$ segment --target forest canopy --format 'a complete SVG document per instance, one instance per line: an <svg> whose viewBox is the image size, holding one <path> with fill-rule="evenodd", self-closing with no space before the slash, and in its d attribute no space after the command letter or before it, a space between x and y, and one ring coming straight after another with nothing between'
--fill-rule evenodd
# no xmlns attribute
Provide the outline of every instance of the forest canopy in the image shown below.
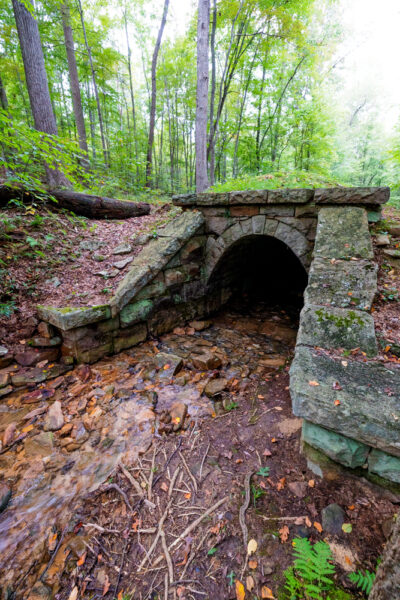
<svg viewBox="0 0 400 600"><path fill-rule="evenodd" d="M197 5L186 11L187 21L171 35L171 25L177 20L176 7L147 0L117 1L75 0L1 1L0 84L1 180L38 190L53 171L61 174L61 185L68 181L75 189L105 195L132 196L143 193L176 194L196 189L196 102L198 97L196 60L197 54ZM345 107L336 101L341 82L339 49L347 34L340 19L340 0L211 0L209 9L207 119L206 127L207 183L217 189L235 189L273 184L314 186L323 184L368 185L397 184L396 173L400 157L395 131L390 141L376 122L376 109L367 95L352 98ZM18 11L37 23L54 120L50 130L37 125L23 45L30 35L17 30ZM33 73L40 64L40 55L30 52Z"/></svg>

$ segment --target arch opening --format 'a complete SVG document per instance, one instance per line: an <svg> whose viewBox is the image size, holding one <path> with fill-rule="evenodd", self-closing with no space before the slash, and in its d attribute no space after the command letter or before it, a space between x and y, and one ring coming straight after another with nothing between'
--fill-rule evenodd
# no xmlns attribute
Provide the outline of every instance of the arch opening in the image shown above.
<svg viewBox="0 0 400 600"><path fill-rule="evenodd" d="M222 304L228 303L237 310L242 309L246 310L253 305L260 304L273 308L284 309L297 317L303 305L303 295L307 282L307 272L297 256L284 242L271 236L263 235L250 235L238 240L229 247L222 256L213 271L208 281L209 289L211 294L221 293Z"/></svg>

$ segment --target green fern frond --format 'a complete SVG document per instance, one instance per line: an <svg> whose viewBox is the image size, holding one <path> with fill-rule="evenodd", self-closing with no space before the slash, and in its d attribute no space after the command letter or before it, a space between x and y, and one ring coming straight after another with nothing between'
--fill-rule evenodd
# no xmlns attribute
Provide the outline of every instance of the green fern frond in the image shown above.
<svg viewBox="0 0 400 600"><path fill-rule="evenodd" d="M370 594L376 575L376 574L367 570L364 573L359 570L359 571L349 574L348 576L351 582L355 584L362 591L368 596Z"/></svg>

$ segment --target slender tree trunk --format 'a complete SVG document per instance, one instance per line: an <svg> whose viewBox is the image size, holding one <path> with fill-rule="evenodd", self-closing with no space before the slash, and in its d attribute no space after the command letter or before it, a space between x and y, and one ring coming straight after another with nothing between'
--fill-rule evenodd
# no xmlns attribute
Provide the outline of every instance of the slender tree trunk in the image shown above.
<svg viewBox="0 0 400 600"><path fill-rule="evenodd" d="M238 173L238 151L239 141L244 111L246 103L247 96L252 74L255 61L257 55L258 49L256 49L253 56L246 81L244 92L241 103L240 107L239 116L237 127L237 133L235 141L235 145L233 159L233 178L236 178Z"/></svg>
<svg viewBox="0 0 400 600"><path fill-rule="evenodd" d="M124 20L126 37L128 56L128 67L129 81L132 111L133 133L135 150L136 172L137 180L138 184L140 176L139 165L139 155L137 134L136 119L136 115L134 95L133 90L133 84L131 58L131 50L129 40L126 9L124 12Z"/></svg>
<svg viewBox="0 0 400 600"><path fill-rule="evenodd" d="M4 111L9 114L8 111L8 100L6 92L2 79L0 74L0 108ZM2 140L0 140L1 153L1 157L7 164L7 152L6 147ZM6 165L4 163L0 171L0 175L3 177L7 177L10 173Z"/></svg>
<svg viewBox="0 0 400 600"><path fill-rule="evenodd" d="M62 21L67 58L70 87L73 109L78 135L80 149L87 155L88 151L87 139L82 104L79 80L77 66L72 28L70 22L70 10L67 0L61 7Z"/></svg>
<svg viewBox="0 0 400 600"><path fill-rule="evenodd" d="M197 82L196 105L196 130L195 134L196 156L196 191L199 193L208 188L207 159L207 128L209 67L208 62L208 44L210 13L210 0L198 0L197 46Z"/></svg>
<svg viewBox="0 0 400 600"><path fill-rule="evenodd" d="M8 101L6 92L1 76L0 77L0 105L1 109L7 112L8 112Z"/></svg>
<svg viewBox="0 0 400 600"><path fill-rule="evenodd" d="M155 121L157 88L156 87L156 77L157 63L162 37L166 22L169 4L169 0L164 0L164 8L161 22L152 58L151 81L151 102L149 127L148 144L146 162L146 176L145 187L151 187L152 167Z"/></svg>
<svg viewBox="0 0 400 600"><path fill-rule="evenodd" d="M93 86L96 102L99 122L102 146L105 165L108 166L109 162L109 157L105 139L103 119L100 102L96 79L91 49L88 42L82 7L81 0L78 0L78 5L84 38L86 48L88 55L92 78Z"/></svg>
<svg viewBox="0 0 400 600"><path fill-rule="evenodd" d="M14 13L25 71L26 81L34 123L36 129L50 135L57 135L57 125L51 102L42 46L38 26L34 17L19 0L12 0ZM53 188L68 185L68 181L58 169L50 169L46 164L46 174L49 186Z"/></svg>
<svg viewBox="0 0 400 600"><path fill-rule="evenodd" d="M216 61L215 42L217 19L217 0L213 0L213 19L210 39L211 61L211 87L210 100L209 123L209 140L214 140L214 108L215 102L216 80ZM215 157L215 146L213 143L209 148L209 175L210 185L214 185Z"/></svg>

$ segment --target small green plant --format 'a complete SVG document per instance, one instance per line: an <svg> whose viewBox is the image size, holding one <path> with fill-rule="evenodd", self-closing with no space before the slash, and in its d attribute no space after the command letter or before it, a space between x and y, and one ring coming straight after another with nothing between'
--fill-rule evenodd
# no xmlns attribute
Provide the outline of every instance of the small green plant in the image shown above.
<svg viewBox="0 0 400 600"><path fill-rule="evenodd" d="M0 303L0 317L4 316L7 317L11 316L15 310L15 304L12 300L11 302L4 303Z"/></svg>
<svg viewBox="0 0 400 600"><path fill-rule="evenodd" d="M256 507L256 503L258 499L262 497L266 492L262 489L254 485L251 485L251 493L253 501L254 508Z"/></svg>
<svg viewBox="0 0 400 600"><path fill-rule="evenodd" d="M212 547L212 548L208 550L207 554L208 556L212 556L219 550L215 547Z"/></svg>
<svg viewBox="0 0 400 600"><path fill-rule="evenodd" d="M30 223L31 228L32 227L39 228L44 222L44 217L37 213L34 216L34 217Z"/></svg>
<svg viewBox="0 0 400 600"><path fill-rule="evenodd" d="M387 302L390 301L398 301L400 298L398 290L395 288L388 288L382 290L380 296L381 294L381 299Z"/></svg>
<svg viewBox="0 0 400 600"><path fill-rule="evenodd" d="M25 240L29 245L32 248L37 247L35 246L39 245L39 241L36 239L30 236L27 236Z"/></svg>
<svg viewBox="0 0 400 600"><path fill-rule="evenodd" d="M362 571L358 570L357 572L351 573L348 576L349 580L357 586L367 597L370 593L376 576L376 574L367 570L363 573Z"/></svg>
<svg viewBox="0 0 400 600"><path fill-rule="evenodd" d="M224 409L225 407L225 411L229 412L239 407L238 403L232 401L228 404L225 404Z"/></svg>
<svg viewBox="0 0 400 600"><path fill-rule="evenodd" d="M286 581L285 588L289 593L288 598L291 600L329 600L327 593L334 588L333 576L335 572L335 566L331 563L332 555L329 545L322 541L320 541L313 545L308 539L299 538L295 538L293 544L294 564L284 572Z"/></svg>
<svg viewBox="0 0 400 600"><path fill-rule="evenodd" d="M264 477L268 477L269 475L270 468L268 467L261 467L257 473L256 474L261 476Z"/></svg>

